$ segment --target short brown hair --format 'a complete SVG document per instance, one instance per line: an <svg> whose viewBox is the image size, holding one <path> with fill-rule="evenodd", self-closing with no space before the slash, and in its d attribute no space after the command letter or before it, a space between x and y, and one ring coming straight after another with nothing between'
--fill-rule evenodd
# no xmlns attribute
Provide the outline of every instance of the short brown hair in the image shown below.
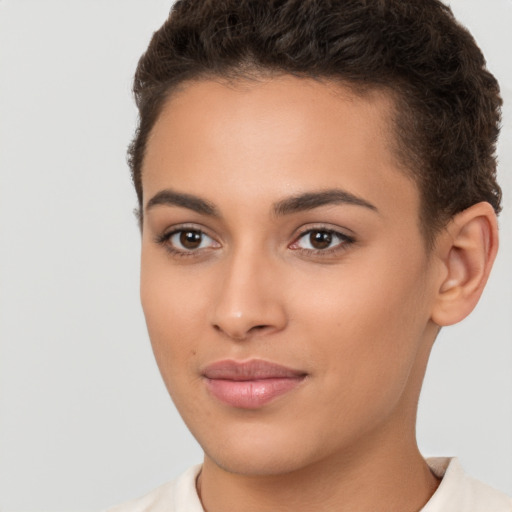
<svg viewBox="0 0 512 512"><path fill-rule="evenodd" d="M499 132L501 100L497 81L486 68L485 59L470 33L456 21L449 7L437 0L179 0L172 7L169 18L153 36L148 48L139 61L134 81L134 92L140 116L139 126L127 153L140 208L142 204L141 172L148 136L169 94L186 81L207 78L237 79L279 74L338 81L364 93L369 88L384 88L395 97L396 111L394 123L399 161L404 164L419 187L422 201L420 221L430 243L437 230L455 214L480 201L488 201L499 214L502 191L496 181L496 143Z"/></svg>

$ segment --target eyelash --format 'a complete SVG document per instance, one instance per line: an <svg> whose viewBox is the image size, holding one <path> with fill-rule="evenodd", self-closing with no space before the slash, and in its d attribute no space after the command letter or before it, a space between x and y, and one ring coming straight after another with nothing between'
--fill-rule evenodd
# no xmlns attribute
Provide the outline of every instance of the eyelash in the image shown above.
<svg viewBox="0 0 512 512"><path fill-rule="evenodd" d="M300 233L288 247L292 250L299 252L307 256L331 256L345 250L356 241L354 238L333 229L319 226L310 228ZM220 246L219 243L202 229L194 226L188 226L185 225L176 227L170 231L162 233L155 238L155 242L164 247L166 251L174 257L182 258L197 257L207 248L185 249L179 249L171 245L170 241L173 236L180 233L192 232L209 238ZM310 249L297 246L298 242L305 237L315 232L330 235L340 240L334 247L330 247L323 249Z"/></svg>
<svg viewBox="0 0 512 512"><path fill-rule="evenodd" d="M310 228L300 233L293 242L289 246L291 249L305 254L306 255L332 256L346 250L355 242L355 238L354 238L334 229L319 226ZM300 240L309 235L316 232L330 235L339 239L340 241L332 247L330 247L323 249L307 249L299 247L294 247Z"/></svg>
<svg viewBox="0 0 512 512"><path fill-rule="evenodd" d="M204 230L195 226L189 226L183 225L174 228L170 231L165 232L155 238L155 242L165 248L165 249L171 256L181 258L196 257L206 248L188 249L179 249L171 245L170 241L173 236L180 233L192 232L200 234L201 236L205 236L213 240L217 244L218 244L213 237L209 236Z"/></svg>

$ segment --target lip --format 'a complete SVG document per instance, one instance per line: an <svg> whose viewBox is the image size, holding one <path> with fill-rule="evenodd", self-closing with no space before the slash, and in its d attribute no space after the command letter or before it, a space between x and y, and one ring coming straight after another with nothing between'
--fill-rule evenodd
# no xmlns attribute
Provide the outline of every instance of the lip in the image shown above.
<svg viewBox="0 0 512 512"><path fill-rule="evenodd" d="M274 363L257 359L246 361L224 360L209 365L201 372L208 390L215 397L222 402L233 407L245 409L256 409L262 407L276 398L295 389L306 377L306 372L290 368Z"/></svg>

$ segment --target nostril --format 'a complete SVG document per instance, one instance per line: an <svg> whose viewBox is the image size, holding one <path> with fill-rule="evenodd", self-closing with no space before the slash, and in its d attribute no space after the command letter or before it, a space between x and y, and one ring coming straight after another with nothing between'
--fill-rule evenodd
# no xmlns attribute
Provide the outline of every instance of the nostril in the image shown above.
<svg viewBox="0 0 512 512"><path fill-rule="evenodd" d="M257 326L253 326L249 331L249 332L260 331L261 331L269 327L268 325L255 325Z"/></svg>
<svg viewBox="0 0 512 512"><path fill-rule="evenodd" d="M216 333L226 336L235 340L244 340L252 336L256 337L270 335L275 331L279 331L285 327L287 323L286 315L280 304L269 303L270 301L261 299L253 303L240 301L235 294L234 298L229 297L218 304L213 311L209 323ZM252 293L249 296L254 297Z"/></svg>
<svg viewBox="0 0 512 512"><path fill-rule="evenodd" d="M266 328L267 327L269 326L265 325L258 325L251 328L254 330L261 330Z"/></svg>
<svg viewBox="0 0 512 512"><path fill-rule="evenodd" d="M250 334L254 334L258 332L261 332L272 327L269 325L264 324L256 325L251 327L247 330L240 331L236 329L226 329L221 326L223 325L216 324L212 324L212 326L215 330L220 333L226 334L230 337L237 340L243 340L247 338Z"/></svg>

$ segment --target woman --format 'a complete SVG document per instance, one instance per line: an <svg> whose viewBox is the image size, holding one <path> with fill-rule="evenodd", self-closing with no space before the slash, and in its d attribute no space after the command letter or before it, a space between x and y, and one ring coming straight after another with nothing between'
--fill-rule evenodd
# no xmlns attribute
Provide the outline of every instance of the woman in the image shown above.
<svg viewBox="0 0 512 512"><path fill-rule="evenodd" d="M182 417L206 454L202 465L190 469L180 479L115 510L238 511L292 510L511 511L512 499L466 476L456 459L424 459L418 449L415 432L417 402L432 345L440 329L464 319L477 305L498 249L497 216L501 208L501 191L495 179L495 147L500 121L500 91L472 37L440 2L358 1L339 3L319 0L270 2L179 0L138 64L134 87L141 122L130 150L130 164L138 198L142 242L141 299L154 353L168 391Z"/></svg>

